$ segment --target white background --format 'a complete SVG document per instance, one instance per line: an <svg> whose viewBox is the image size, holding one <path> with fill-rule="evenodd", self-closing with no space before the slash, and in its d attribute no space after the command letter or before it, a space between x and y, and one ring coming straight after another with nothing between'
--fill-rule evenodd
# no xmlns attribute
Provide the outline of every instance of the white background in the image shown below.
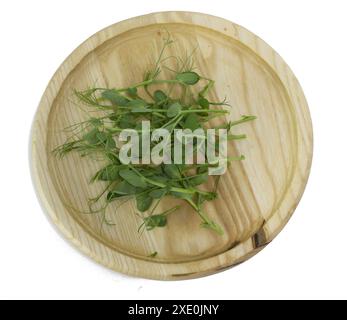
<svg viewBox="0 0 347 320"><path fill-rule="evenodd" d="M186 299L219 298L224 299L347 298L347 187L347 153L346 149L347 127L347 17L346 1L331 0L327 1L309 0L272 1L266 0L219 1L189 0L159 1L155 0L137 1L77 0L27 1L11 0L0 3L0 147L0 298L56 299ZM260 36L279 52L296 74L305 92L313 119L315 142L314 158L311 176L305 194L294 216L280 235L266 249L243 265L219 274L200 279L180 282L162 282L131 278L109 271L81 255L56 233L41 210L32 187L28 157L29 134L32 120L41 96L49 80L60 64L73 49L93 33L120 20L147 13L166 10L183 10L204 12L223 17L242 25Z"/></svg>

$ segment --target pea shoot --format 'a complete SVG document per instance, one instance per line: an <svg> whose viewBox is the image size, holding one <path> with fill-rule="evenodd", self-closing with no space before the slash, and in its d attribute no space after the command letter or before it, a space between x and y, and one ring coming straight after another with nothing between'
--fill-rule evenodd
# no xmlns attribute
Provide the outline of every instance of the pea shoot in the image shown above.
<svg viewBox="0 0 347 320"><path fill-rule="evenodd" d="M218 184L221 176L209 176L209 169L215 167L215 163L168 163L153 164L143 162L145 156L140 154L137 163L122 163L120 155L121 145L119 137L122 131L129 130L138 134L140 138L147 133L142 130L141 121L151 121L150 133L156 129L165 129L172 133L177 129L193 131L200 128L204 132L212 126L210 120L216 117L223 119L224 123L215 129L225 129L228 133L228 140L246 139L246 135L237 135L230 133L233 127L255 119L256 117L248 115L234 121L227 121L230 107L226 101L210 101L209 94L213 88L214 81L203 76L193 69L190 63L181 59L176 70L172 70L172 77L168 79L159 79L164 62L168 59L164 57L165 50L173 43L172 39L168 36L153 69L146 73L142 81L125 88L91 88L81 91L75 90L74 93L79 102L102 115L97 117L90 114L90 118L81 123L75 124L68 128L74 134L64 143L53 150L56 155L62 157L71 152L78 152L81 157L96 157L103 160L103 166L91 178L91 182L106 184L103 192L90 201L91 212L103 214L103 223L111 224L106 218L106 209L114 202L134 200L142 222L138 228L140 232L166 227L169 216L181 207L175 206L159 213L157 209L163 198L172 197L188 203L197 213L201 219L201 226L223 236L223 228L207 216L203 209L205 201L212 201L218 197ZM213 189L208 191L199 187L206 184L210 179L214 179ZM193 142L194 160L199 150L197 141ZM245 159L241 156L225 159L228 164L232 161ZM164 141L150 140L150 146L155 147ZM180 89L181 94L174 94L174 88ZM101 209L93 208L102 202ZM140 142L140 149L145 147ZM170 143L175 139L170 137ZM153 252L152 257L158 254Z"/></svg>

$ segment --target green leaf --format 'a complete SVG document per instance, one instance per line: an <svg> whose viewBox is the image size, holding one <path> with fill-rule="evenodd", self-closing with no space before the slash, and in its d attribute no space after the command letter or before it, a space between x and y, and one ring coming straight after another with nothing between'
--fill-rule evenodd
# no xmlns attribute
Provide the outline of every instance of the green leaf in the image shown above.
<svg viewBox="0 0 347 320"><path fill-rule="evenodd" d="M198 116L196 114L192 113L186 117L183 126L184 124L184 128L189 129L193 131L199 128L201 128L200 121L199 123Z"/></svg>
<svg viewBox="0 0 347 320"><path fill-rule="evenodd" d="M148 195L150 195L148 196L154 199L160 199L167 194L168 190L166 188L162 188L160 189L155 190L151 191Z"/></svg>
<svg viewBox="0 0 347 320"><path fill-rule="evenodd" d="M200 76L197 73L193 72L185 72L181 73L178 73L176 77L176 80L187 85L194 85L200 80Z"/></svg>
<svg viewBox="0 0 347 320"><path fill-rule="evenodd" d="M119 174L123 179L134 187L145 188L147 187L147 184L144 178L140 176L136 173L133 171L129 169L124 169L119 172Z"/></svg>
<svg viewBox="0 0 347 320"><path fill-rule="evenodd" d="M165 173L169 178L175 179L179 179L181 178L181 174L178 168L175 164L163 164L162 166Z"/></svg>
<svg viewBox="0 0 347 320"><path fill-rule="evenodd" d="M100 171L99 170L98 176L98 180L103 181L114 181L119 178L118 171L119 173L119 166L114 164L110 164L112 165L109 165Z"/></svg>
<svg viewBox="0 0 347 320"><path fill-rule="evenodd" d="M160 90L156 90L154 93L154 100L158 103L166 100L167 99L167 95L162 91Z"/></svg>
<svg viewBox="0 0 347 320"><path fill-rule="evenodd" d="M137 192L137 191L136 187L135 187L127 182L128 181L123 181L118 184L117 185L112 192L116 193L120 195L129 195L136 194Z"/></svg>
<svg viewBox="0 0 347 320"><path fill-rule="evenodd" d="M102 143L105 145L110 136L107 134L103 132L101 132L96 128L94 128L82 137L87 141L86 142L92 145L97 145ZM111 141L110 143L112 143Z"/></svg>
<svg viewBox="0 0 347 320"><path fill-rule="evenodd" d="M135 127L136 125L136 121L134 115L130 114L131 113L127 113L123 115L122 115L119 121L119 127L122 129L131 129Z"/></svg>
<svg viewBox="0 0 347 320"><path fill-rule="evenodd" d="M119 117L120 116L116 114L118 113L112 113L109 117L110 120L113 121L117 121Z"/></svg>
<svg viewBox="0 0 347 320"><path fill-rule="evenodd" d="M123 182L118 183L116 187L111 191L108 193L107 198L107 199L109 202L117 198L125 196L135 195L138 191L138 189L127 182L125 181L121 181Z"/></svg>
<svg viewBox="0 0 347 320"><path fill-rule="evenodd" d="M97 128L93 128L93 129L84 135L83 138L86 142L92 145L98 144L99 140L97 136L97 135L99 132L99 130Z"/></svg>
<svg viewBox="0 0 347 320"><path fill-rule="evenodd" d="M208 173L206 172L201 174L200 174L197 176L191 179L189 179L189 184L192 186L196 186L206 183L208 180Z"/></svg>
<svg viewBox="0 0 347 320"><path fill-rule="evenodd" d="M167 183L169 181L168 177L161 175L153 175L152 177L151 175L151 180L161 183Z"/></svg>
<svg viewBox="0 0 347 320"><path fill-rule="evenodd" d="M206 201L211 201L217 198L217 193L213 192L209 192L209 193L201 195L202 199L201 197L201 200Z"/></svg>
<svg viewBox="0 0 347 320"><path fill-rule="evenodd" d="M172 118L176 116L181 112L182 108L181 104L178 102L174 102L174 103L170 105L167 111L167 116L170 118Z"/></svg>
<svg viewBox="0 0 347 320"><path fill-rule="evenodd" d="M137 208L140 212L144 212L148 210L151 206L153 202L153 198L149 197L147 193L143 193L136 196L136 200Z"/></svg>
<svg viewBox="0 0 347 320"><path fill-rule="evenodd" d="M146 101L139 99L134 99L136 100L132 100L127 103L127 107L136 108L141 108L141 107L143 108L147 106L148 105Z"/></svg>
<svg viewBox="0 0 347 320"><path fill-rule="evenodd" d="M205 98L201 96L200 96L198 100L198 103L202 108L207 109L209 108L209 104L210 104L208 100Z"/></svg>
<svg viewBox="0 0 347 320"><path fill-rule="evenodd" d="M129 88L127 89L127 93L128 93L130 97L137 97L137 88Z"/></svg>
<svg viewBox="0 0 347 320"><path fill-rule="evenodd" d="M158 215L154 215L144 218L144 224L146 228L148 231L152 230L157 227L165 227L167 223L167 219L166 215L160 214Z"/></svg>
<svg viewBox="0 0 347 320"><path fill-rule="evenodd" d="M118 106L126 106L129 101L128 99L119 94L116 90L112 89L110 90L106 90L102 92L102 96L103 98L108 100L112 103Z"/></svg>
<svg viewBox="0 0 347 320"><path fill-rule="evenodd" d="M146 230L152 230L157 227L162 227L166 226L167 222L167 216L173 212L180 208L180 206L175 206L159 214L153 215L150 216L143 219L143 225L145 226ZM140 229L142 227L141 225Z"/></svg>

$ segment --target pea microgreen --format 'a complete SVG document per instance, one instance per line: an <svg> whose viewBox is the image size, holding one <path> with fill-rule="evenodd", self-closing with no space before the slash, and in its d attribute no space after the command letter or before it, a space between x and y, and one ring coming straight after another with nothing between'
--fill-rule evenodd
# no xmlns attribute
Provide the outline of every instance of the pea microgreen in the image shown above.
<svg viewBox="0 0 347 320"><path fill-rule="evenodd" d="M227 121L225 116L229 116L229 110L224 109L228 106L226 101L212 101L208 96L214 85L214 81L209 79L193 70L190 57L185 61L179 58L175 59L178 64L176 71L162 64L169 59L164 57L165 50L174 42L168 36L153 69L145 73L143 81L124 88L92 88L73 92L80 102L102 115L96 118L95 114L85 121L78 124L74 124L68 129L74 133L66 142L54 150L55 154L62 157L73 151L77 152L82 156L92 156L97 155L104 160L102 167L92 177L91 182L107 184L102 193L92 200L93 204L103 201L100 210L91 210L91 212L101 212L104 222L111 225L106 218L106 208L111 207L111 202L135 199L137 210L141 213L142 221L139 230L150 230L166 227L169 215L180 208L176 206L160 213L156 213L163 198L172 197L186 202L195 210L201 219L201 226L222 235L224 229L206 215L203 210L203 204L207 201L212 201L218 197L218 184L220 176L208 176L208 169L214 167L214 163L200 164L149 164L122 164L119 158L118 137L123 128L137 131L141 138L143 134L140 124L143 120L151 121L151 130L164 128L172 132L176 129L206 130L212 127L211 119L219 117L224 124L213 128L228 130L228 140L239 140L247 137L242 134L234 134L230 132L233 127L255 119L255 116L242 116L239 120ZM173 72L170 79L159 79L163 67ZM215 180L212 190L206 191L207 181ZM241 157L226 158L228 162L245 159ZM175 86L180 90L180 94L173 94ZM151 141L151 145L156 145L162 141ZM198 148L194 144L194 153ZM156 252L149 256L156 257ZM200 188L204 184L204 189Z"/></svg>

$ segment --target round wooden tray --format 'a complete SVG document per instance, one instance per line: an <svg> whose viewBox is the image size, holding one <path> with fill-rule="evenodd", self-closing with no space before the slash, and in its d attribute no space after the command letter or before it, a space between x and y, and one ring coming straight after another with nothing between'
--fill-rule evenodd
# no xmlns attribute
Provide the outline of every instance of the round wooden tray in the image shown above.
<svg viewBox="0 0 347 320"><path fill-rule="evenodd" d="M297 79L282 58L265 42L244 28L223 19L199 13L181 12L164 12L151 14L123 21L98 32L75 50L60 67L49 84L40 103L33 126L32 139L32 172L38 195L44 208L61 232L81 251L103 265L117 271L136 276L156 279L173 280L199 277L220 271L245 261L266 246L281 230L290 218L302 195L309 175L313 145L311 121L306 100ZM258 119L237 129L246 134L249 139L230 144L235 153L247 156L245 161L235 163L221 180L219 198L206 206L206 212L224 228L225 234L220 236L199 227L199 217L187 206L169 217L168 226L140 235L137 230L140 220L135 213L134 203L127 203L110 216L117 225L104 227L100 233L101 216L95 215L86 215L80 212L86 208L87 200L96 194L103 186L89 184L89 179L99 166L94 161L80 158L77 154L72 154L61 160L53 156L51 151L65 140L66 136L62 129L85 118L85 114L71 102L72 88L83 89L95 84L106 87L124 87L140 81L144 72L157 57L167 30L176 41L171 49L173 55L184 55L198 46L195 56L195 64L202 73L216 80L214 96L223 100L226 94L233 107L232 116L236 118L243 114L257 115ZM153 258L148 256L155 251L159 254Z"/></svg>

